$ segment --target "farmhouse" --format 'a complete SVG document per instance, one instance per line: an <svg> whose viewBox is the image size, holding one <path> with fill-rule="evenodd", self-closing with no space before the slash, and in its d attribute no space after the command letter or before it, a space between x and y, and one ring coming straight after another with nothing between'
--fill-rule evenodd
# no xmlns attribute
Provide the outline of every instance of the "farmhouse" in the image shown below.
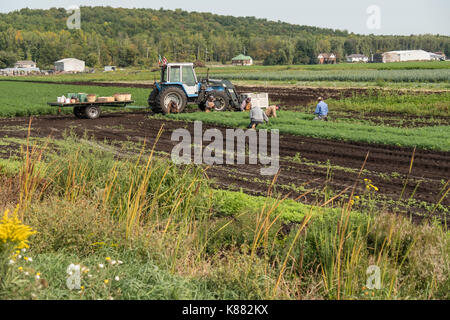
<svg viewBox="0 0 450 320"><path fill-rule="evenodd" d="M392 62L416 61L428 61L435 60L434 54L423 50L404 50L402 51L391 51L383 53L383 63Z"/></svg>
<svg viewBox="0 0 450 320"><path fill-rule="evenodd" d="M84 72L85 70L85 63L84 61L73 58L67 58L55 62L55 69L56 71L67 72Z"/></svg>
<svg viewBox="0 0 450 320"><path fill-rule="evenodd" d="M243 55L244 54L241 54L233 58L232 59L232 64L235 65L240 65L244 66L245 65L253 65L253 61L252 57Z"/></svg>
<svg viewBox="0 0 450 320"><path fill-rule="evenodd" d="M20 60L15 63L14 68L36 68L36 62L35 62L28 60Z"/></svg>
<svg viewBox="0 0 450 320"><path fill-rule="evenodd" d="M336 62L336 55L333 53L320 53L317 58L319 64L335 64Z"/></svg>
<svg viewBox="0 0 450 320"><path fill-rule="evenodd" d="M369 58L367 56L360 54L351 54L346 57L346 61L351 63L356 62L368 62Z"/></svg>

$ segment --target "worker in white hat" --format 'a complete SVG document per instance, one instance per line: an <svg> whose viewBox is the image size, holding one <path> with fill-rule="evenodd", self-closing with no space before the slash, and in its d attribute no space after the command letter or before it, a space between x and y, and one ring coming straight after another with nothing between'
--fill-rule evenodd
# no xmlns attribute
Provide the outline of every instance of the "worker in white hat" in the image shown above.
<svg viewBox="0 0 450 320"><path fill-rule="evenodd" d="M322 97L318 97L318 101L319 101L316 107L314 114L316 115L314 119L315 120L323 120L328 121L328 105L324 102Z"/></svg>

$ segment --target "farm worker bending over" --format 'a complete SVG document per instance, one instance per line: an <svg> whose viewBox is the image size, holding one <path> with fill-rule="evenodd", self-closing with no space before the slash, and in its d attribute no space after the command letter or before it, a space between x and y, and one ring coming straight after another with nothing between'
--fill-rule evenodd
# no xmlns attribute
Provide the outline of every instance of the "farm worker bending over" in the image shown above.
<svg viewBox="0 0 450 320"><path fill-rule="evenodd" d="M319 103L317 104L316 109L314 113L317 116L313 119L316 120L323 120L328 121L328 116L327 118L328 110L328 105L324 102L322 97L319 97L318 99Z"/></svg>
<svg viewBox="0 0 450 320"><path fill-rule="evenodd" d="M209 96L207 100L206 104L205 108L206 107L205 111L208 112L210 112L215 106L214 100L215 102L215 100L213 96Z"/></svg>
<svg viewBox="0 0 450 320"><path fill-rule="evenodd" d="M251 110L252 106L251 102L251 98L249 97L243 101L240 108L242 112L243 111L247 111Z"/></svg>
<svg viewBox="0 0 450 320"><path fill-rule="evenodd" d="M265 113L268 117L272 117L276 118L277 116L276 111L280 109L280 105L271 105L273 106L268 106L266 109Z"/></svg>
<svg viewBox="0 0 450 320"><path fill-rule="evenodd" d="M269 120L267 116L259 106L254 106L250 111L250 119L251 121L248 127L249 128L255 129L258 124L262 124L265 120L268 124Z"/></svg>

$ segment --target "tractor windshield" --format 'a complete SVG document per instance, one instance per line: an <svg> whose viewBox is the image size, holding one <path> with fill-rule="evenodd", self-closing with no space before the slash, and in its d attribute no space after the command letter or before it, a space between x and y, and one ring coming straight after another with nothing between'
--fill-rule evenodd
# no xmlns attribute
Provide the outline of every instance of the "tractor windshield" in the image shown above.
<svg viewBox="0 0 450 320"><path fill-rule="evenodd" d="M196 81L193 68L190 66L183 66L182 71L182 82L188 86L194 86L196 85Z"/></svg>

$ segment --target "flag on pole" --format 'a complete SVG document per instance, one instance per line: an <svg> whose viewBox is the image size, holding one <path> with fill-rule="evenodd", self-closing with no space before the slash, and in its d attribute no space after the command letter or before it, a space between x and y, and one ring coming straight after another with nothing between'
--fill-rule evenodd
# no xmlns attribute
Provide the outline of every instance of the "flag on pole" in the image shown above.
<svg viewBox="0 0 450 320"><path fill-rule="evenodd" d="M164 56L162 61L163 65L167 65L168 61L165 56Z"/></svg>
<svg viewBox="0 0 450 320"><path fill-rule="evenodd" d="M159 55L159 59L158 64L161 65L162 64L162 60L161 55Z"/></svg>

